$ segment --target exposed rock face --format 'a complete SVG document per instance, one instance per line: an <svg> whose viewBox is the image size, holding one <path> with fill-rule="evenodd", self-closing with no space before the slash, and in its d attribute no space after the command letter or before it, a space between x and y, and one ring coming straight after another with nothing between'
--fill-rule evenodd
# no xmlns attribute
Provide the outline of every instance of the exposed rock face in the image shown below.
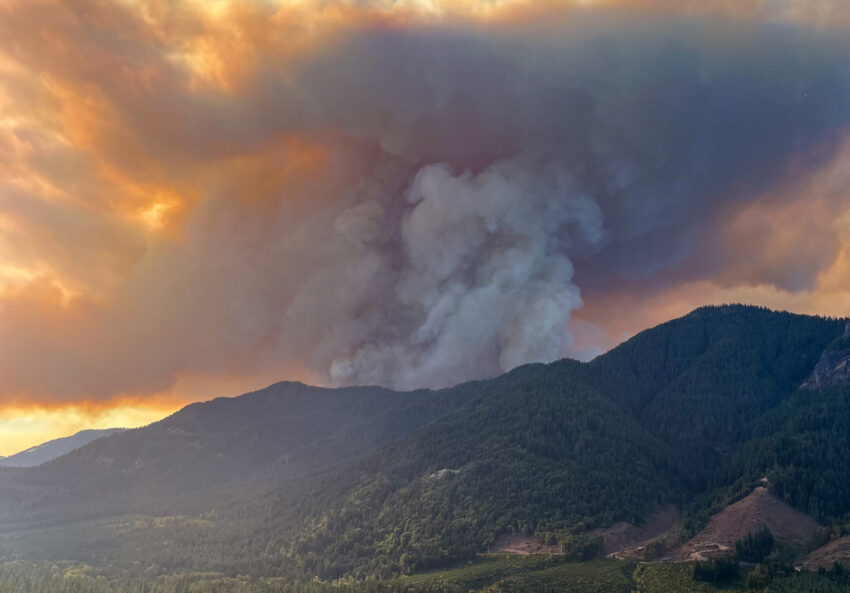
<svg viewBox="0 0 850 593"><path fill-rule="evenodd" d="M850 385L850 321L845 328L844 336L824 351L811 376L803 383L802 388L819 389L843 385Z"/></svg>

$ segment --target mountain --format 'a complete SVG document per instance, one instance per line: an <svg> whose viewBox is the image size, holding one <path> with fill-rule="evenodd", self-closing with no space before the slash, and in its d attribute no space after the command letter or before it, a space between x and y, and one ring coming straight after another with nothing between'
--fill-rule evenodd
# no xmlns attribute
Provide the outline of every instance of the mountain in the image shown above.
<svg viewBox="0 0 850 593"><path fill-rule="evenodd" d="M424 390L403 394L377 387L326 389L283 381L262 390L234 398L221 398L191 405L145 428L129 430L94 442L33 470L0 472L0 517L9 520L35 519L64 521L70 517L137 511L164 498L192 494L271 479L292 479L322 472L358 458L462 407L486 388L487 382L475 382L440 392Z"/></svg>
<svg viewBox="0 0 850 593"><path fill-rule="evenodd" d="M850 508L844 487L849 481L850 386L801 389L825 354L842 345L847 320L804 316L739 305L703 308L640 334L587 364L569 360L524 366L499 377L436 391L395 392L377 387L324 389L284 382L254 393L194 404L153 425L103 438L38 468L0 470L0 558L77 562L132 575L217 572L229 575L277 576L292 580L386 578L466 562L503 535L513 533L557 542L570 560L592 558L604 550L600 530L625 522L637 525L660 509L680 508L683 536L696 536L713 515L765 484L770 495L828 525L839 525Z"/></svg>
<svg viewBox="0 0 850 593"><path fill-rule="evenodd" d="M488 398L386 449L360 469L357 485L337 499L328 499L301 541L293 547L292 558L332 557L345 573L363 574L393 570L405 558L413 571L468 559L475 550L485 549L494 534L515 530L529 534L553 531L581 539L581 533L622 520L637 522L662 504L693 500L735 483L742 474L755 483L770 466L766 458L758 473L747 467L727 479L716 472L736 450L749 440L762 418L795 393L824 350L844 330L844 322L737 306L705 308L645 332L586 365L570 361L523 367L503 377L501 387ZM695 532L709 517L697 508L684 518ZM430 480L429 476L443 467L457 472L444 480ZM319 576L340 576L332 568Z"/></svg>
<svg viewBox="0 0 850 593"><path fill-rule="evenodd" d="M86 445L95 440L124 431L120 427L111 429L89 430L81 431L71 436L52 440L7 457L0 458L0 467L36 467Z"/></svg>

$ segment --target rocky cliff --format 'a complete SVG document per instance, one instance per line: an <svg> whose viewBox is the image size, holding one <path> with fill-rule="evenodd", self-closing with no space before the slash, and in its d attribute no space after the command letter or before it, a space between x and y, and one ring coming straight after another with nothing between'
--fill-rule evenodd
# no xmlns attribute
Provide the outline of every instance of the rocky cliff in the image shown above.
<svg viewBox="0 0 850 593"><path fill-rule="evenodd" d="M820 389L843 385L850 385L850 322L848 322L843 336L834 341L823 353L811 375L801 387L810 389Z"/></svg>

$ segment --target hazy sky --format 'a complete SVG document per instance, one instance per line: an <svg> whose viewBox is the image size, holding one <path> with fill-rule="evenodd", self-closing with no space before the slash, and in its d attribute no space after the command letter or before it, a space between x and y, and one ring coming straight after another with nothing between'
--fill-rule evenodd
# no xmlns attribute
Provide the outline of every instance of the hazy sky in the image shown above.
<svg viewBox="0 0 850 593"><path fill-rule="evenodd" d="M590 357L642 329L708 303L745 302L802 312L846 316L850 307L850 8L844 0L667 1L331 0L184 1L176 0L0 0L0 455L86 427L144 424L194 399L236 394L283 378L330 385L381 384L399 388L438 387L501 372L527 362Z"/></svg>

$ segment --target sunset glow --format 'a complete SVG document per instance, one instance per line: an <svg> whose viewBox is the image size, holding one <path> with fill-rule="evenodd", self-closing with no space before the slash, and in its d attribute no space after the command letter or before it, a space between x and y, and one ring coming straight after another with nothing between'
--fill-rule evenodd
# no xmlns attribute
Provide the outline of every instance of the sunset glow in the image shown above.
<svg viewBox="0 0 850 593"><path fill-rule="evenodd" d="M83 405L74 404L50 408L36 407L11 407L3 409L0 427L3 437L0 443L0 455L10 455L24 450L33 445L64 436L69 436L81 430L123 427L132 428L143 426L162 418L180 407L177 403L161 405L140 402L135 404L113 404L108 407L87 407Z"/></svg>

